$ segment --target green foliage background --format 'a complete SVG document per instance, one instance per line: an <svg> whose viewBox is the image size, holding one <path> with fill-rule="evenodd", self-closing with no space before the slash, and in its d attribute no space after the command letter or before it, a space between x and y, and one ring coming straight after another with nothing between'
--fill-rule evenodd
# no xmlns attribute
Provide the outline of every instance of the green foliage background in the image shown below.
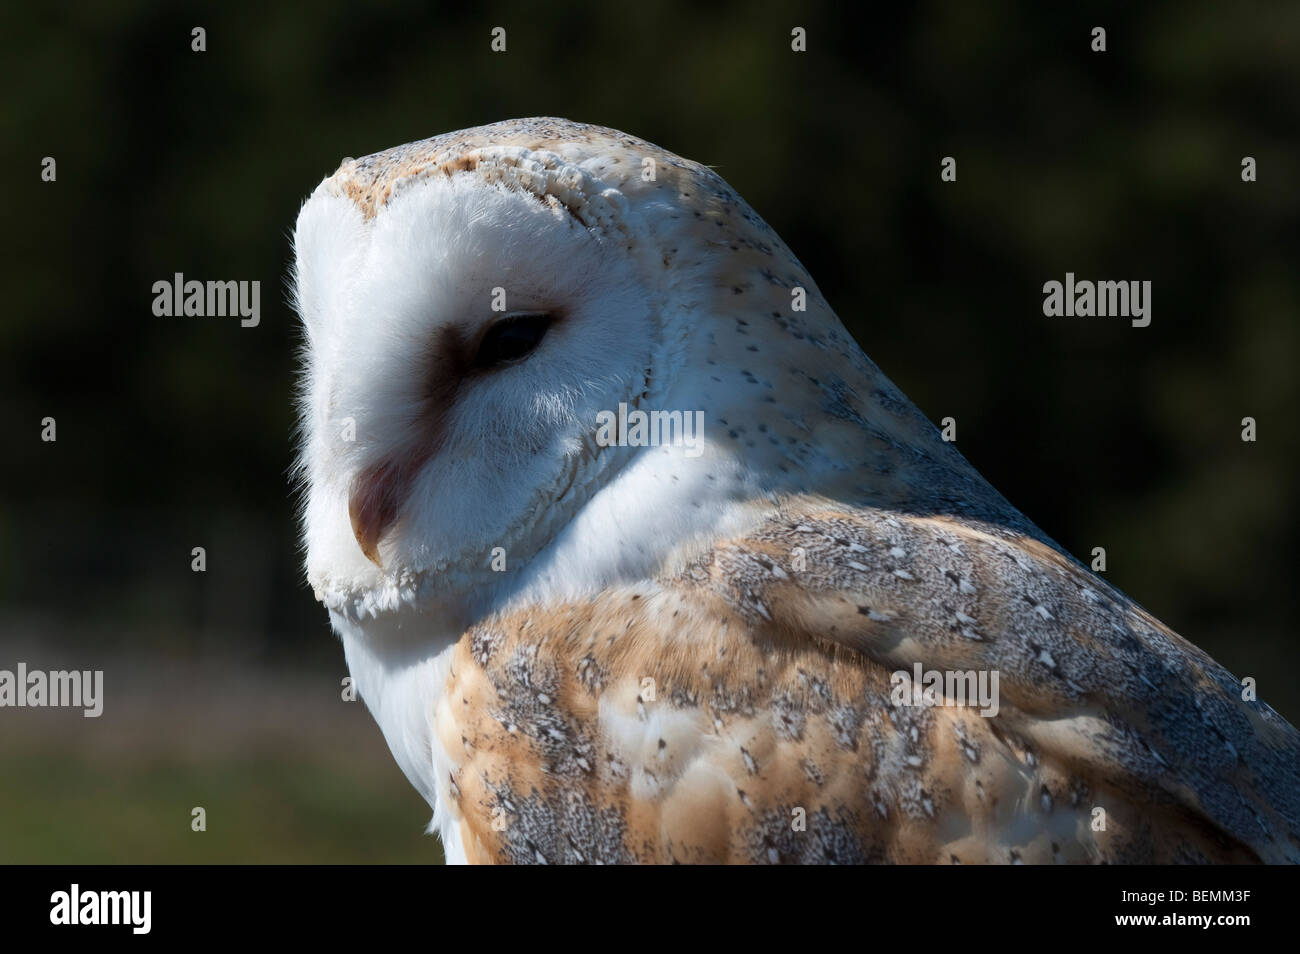
<svg viewBox="0 0 1300 954"><path fill-rule="evenodd" d="M436 842L418 836L428 813L397 771L360 705L338 712L342 654L301 578L289 486L296 327L282 291L298 204L340 160L441 132L516 116L551 114L618 127L715 167L794 248L864 349L932 419L956 417L959 448L1023 511L1076 556L1106 546L1110 580L1237 673L1257 677L1261 695L1294 721L1300 716L1295 623L1300 167L1300 4L924 2L850 21L847 5L535 4L153 4L11 4L0 27L0 158L7 173L1 342L0 663L105 660L108 704L102 720L0 716L0 860L437 860ZM217 665L254 671L270 692L293 676L297 702L265 711L276 732L223 746L223 707L261 713L262 696L212 691L185 736L156 730L197 711L185 692L161 698L138 674L140 658L177 661L200 691ZM1044 319L1041 284L1065 275L1153 281L1153 325ZM262 323L153 317L151 283L179 271L193 277L262 280ZM114 685L134 685L132 743L109 760L100 753L115 716ZM204 836L188 833L190 804L223 804ZM190 547L207 546L209 573L190 573ZM939 182L939 159L957 157L958 183ZM807 27L809 52L791 53L790 28ZM58 443L39 442L40 419L58 419ZM1245 415L1260 422L1257 444L1238 440ZM1090 29L1107 27L1109 51L1090 52ZM41 157L58 159L57 183L39 181ZM1242 156L1258 159L1259 182L1240 181ZM488 50L495 25L507 27L508 53ZM207 53L190 51L191 27L207 29Z"/></svg>

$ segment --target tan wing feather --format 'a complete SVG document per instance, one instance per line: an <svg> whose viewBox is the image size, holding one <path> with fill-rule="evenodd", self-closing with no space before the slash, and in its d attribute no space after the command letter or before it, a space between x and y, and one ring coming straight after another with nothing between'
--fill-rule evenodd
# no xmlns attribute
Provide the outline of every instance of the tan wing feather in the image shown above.
<svg viewBox="0 0 1300 954"><path fill-rule="evenodd" d="M992 527L802 501L753 535L720 545L673 580L603 594L590 602L493 618L470 631L457 647L439 724L456 765L450 787L470 859L485 861L654 861L1135 862L1289 860L1295 858L1296 733L1263 704L1242 702L1233 677L1111 588L1047 545ZM892 701L890 674L918 662L928 669L998 669L1001 710L989 719L972 707L900 707Z"/></svg>

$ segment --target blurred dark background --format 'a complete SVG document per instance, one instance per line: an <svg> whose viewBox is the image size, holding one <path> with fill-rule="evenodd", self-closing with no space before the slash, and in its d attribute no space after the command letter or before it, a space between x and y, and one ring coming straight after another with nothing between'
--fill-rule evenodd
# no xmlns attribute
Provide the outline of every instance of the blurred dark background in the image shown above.
<svg viewBox="0 0 1300 954"><path fill-rule="evenodd" d="M953 1L910 4L851 22L829 5L647 5L447 4L11 4L0 27L3 168L7 171L0 418L6 448L0 515L0 668L106 668L106 713L96 721L68 711L0 710L0 861L420 861L440 858L435 839L420 837L429 812L395 767L362 704L341 701L342 653L302 577L289 484L297 330L283 290L299 202L345 157L507 117L550 114L617 127L716 168L788 242L866 351L932 419L957 418L959 448L1014 504L1081 560L1104 545L1109 579L1237 674L1257 677L1261 697L1297 722L1297 358L1300 353L1300 4L1058 4ZM1080 278L1153 281L1153 323L1042 317L1042 285L1070 271ZM178 272L197 279L261 280L261 321L154 317L152 284ZM209 832L189 832L192 805L208 808ZM940 182L940 158L957 158L958 182ZM808 52L790 51L792 27L807 28ZM1107 53L1090 51L1092 27L1107 28ZM1258 420L1258 442L1240 441L1242 417ZM207 548L207 573L191 572L192 547ZM490 51L492 27L507 28L507 52ZM1258 160L1258 182L1242 183L1242 157ZM42 157L57 159L57 182L40 181ZM45 416L57 419L57 443L39 440ZM191 51L193 27L206 28L207 52Z"/></svg>

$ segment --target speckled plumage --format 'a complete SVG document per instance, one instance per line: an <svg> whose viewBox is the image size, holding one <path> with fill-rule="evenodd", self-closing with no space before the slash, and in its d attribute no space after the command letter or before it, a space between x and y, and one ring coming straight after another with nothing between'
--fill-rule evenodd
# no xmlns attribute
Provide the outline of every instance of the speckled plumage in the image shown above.
<svg viewBox="0 0 1300 954"><path fill-rule="evenodd" d="M534 118L457 132L343 164L304 208L298 227L298 298L308 332L303 461L309 576L343 638L354 677L404 769L431 804L449 855L471 861L1034 862L1296 861L1300 856L1300 738L1264 703L1243 701L1239 681L1063 552L993 490L854 344L799 263L770 228L713 172L618 131ZM562 317L533 357L490 381L450 369L441 352L493 320L462 317L490 287L506 286ZM673 447L596 447L592 411L622 401L638 407L705 411L705 453L692 459ZM920 662L927 670L996 671L1001 680L997 715L962 706L900 706L891 699L891 674ZM356 420L360 439L341 447L328 434L342 414ZM424 283L385 307L386 288L423 269ZM351 506L380 479L390 509ZM574 251L534 265L519 256L568 242ZM418 255L407 250L428 230L441 237ZM504 573L490 567L494 546L510 556ZM381 526L359 527L356 516L384 512ZM807 290L807 311L792 310L794 288ZM449 302L449 285L473 292Z"/></svg>

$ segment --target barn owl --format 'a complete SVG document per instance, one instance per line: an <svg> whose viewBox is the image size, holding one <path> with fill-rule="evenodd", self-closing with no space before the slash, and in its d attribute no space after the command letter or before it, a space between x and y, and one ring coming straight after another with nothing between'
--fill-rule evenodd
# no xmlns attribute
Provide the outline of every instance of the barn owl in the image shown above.
<svg viewBox="0 0 1300 954"><path fill-rule="evenodd" d="M303 204L295 230L294 300L304 326L300 468L307 577L342 641L350 673L404 773L429 803L448 860L476 862L831 862L998 863L1300 860L1300 736L1229 673L1066 553L997 493L860 350L788 247L713 171L619 131L557 119L523 119L452 133L343 163ZM977 706L961 691L971 676L997 696ZM659 440L646 439L645 417L663 423Z"/></svg>

